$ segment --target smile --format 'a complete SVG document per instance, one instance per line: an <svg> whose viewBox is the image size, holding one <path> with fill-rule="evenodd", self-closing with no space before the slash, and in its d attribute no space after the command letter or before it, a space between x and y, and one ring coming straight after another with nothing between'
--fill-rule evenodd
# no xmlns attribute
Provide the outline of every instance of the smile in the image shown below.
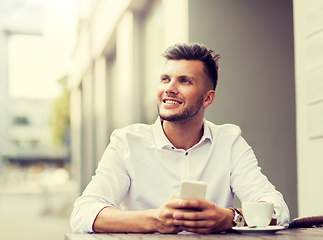
<svg viewBox="0 0 323 240"><path fill-rule="evenodd" d="M174 100L163 100L164 103L169 104L181 104L181 102Z"/></svg>

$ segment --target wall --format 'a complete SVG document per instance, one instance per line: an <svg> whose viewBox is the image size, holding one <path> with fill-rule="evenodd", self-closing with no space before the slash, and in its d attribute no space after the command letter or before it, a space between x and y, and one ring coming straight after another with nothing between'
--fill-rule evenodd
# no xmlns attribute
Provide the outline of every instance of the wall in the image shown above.
<svg viewBox="0 0 323 240"><path fill-rule="evenodd" d="M207 118L217 124L226 123L233 123L239 125L242 129L242 135L253 148L263 172L283 195L290 209L292 219L297 216L296 140L295 125L295 95L294 72L293 23L292 1L268 0L246 0L242 1L234 0L207 0L201 1L189 0L189 41L203 43L222 55L219 80L215 102L207 111Z"/></svg>
<svg viewBox="0 0 323 240"><path fill-rule="evenodd" d="M323 197L322 187L323 177L322 171L323 167L323 69L323 1L318 1L308 0L310 1L294 0L294 7L295 51L295 73L296 89L297 135L298 175L298 196L299 204L298 206L299 216L323 215L323 207L322 203Z"/></svg>

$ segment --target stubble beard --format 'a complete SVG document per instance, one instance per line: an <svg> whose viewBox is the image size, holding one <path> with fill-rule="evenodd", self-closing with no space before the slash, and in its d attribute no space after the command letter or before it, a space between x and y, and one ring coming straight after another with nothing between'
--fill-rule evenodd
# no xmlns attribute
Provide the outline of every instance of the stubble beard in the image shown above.
<svg viewBox="0 0 323 240"><path fill-rule="evenodd" d="M164 115L160 113L160 108L159 104L157 104L157 108L159 117L163 120L165 121L176 122L185 122L197 114L200 110L202 106L203 101L203 97L200 97L200 98L195 105L191 106L186 108L182 111L178 113L166 115L165 113Z"/></svg>

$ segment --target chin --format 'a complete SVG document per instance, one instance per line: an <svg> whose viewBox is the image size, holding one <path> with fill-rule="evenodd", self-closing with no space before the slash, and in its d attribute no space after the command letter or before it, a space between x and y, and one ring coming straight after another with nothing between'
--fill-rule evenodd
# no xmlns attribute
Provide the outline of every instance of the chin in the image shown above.
<svg viewBox="0 0 323 240"><path fill-rule="evenodd" d="M185 118L186 120L186 118L180 115L161 115L163 114L159 115L159 116L162 120L172 122L176 122L183 121Z"/></svg>

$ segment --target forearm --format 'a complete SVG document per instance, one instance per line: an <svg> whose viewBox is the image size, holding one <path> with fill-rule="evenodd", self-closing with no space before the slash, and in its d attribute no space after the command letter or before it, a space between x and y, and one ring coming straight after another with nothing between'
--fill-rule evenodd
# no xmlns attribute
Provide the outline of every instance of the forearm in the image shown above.
<svg viewBox="0 0 323 240"><path fill-rule="evenodd" d="M139 232L143 233L148 232L154 232L158 231L156 228L156 221L153 214L154 210L134 211L123 211L113 207L106 207L100 211L95 220L93 224L93 231L98 232Z"/></svg>

